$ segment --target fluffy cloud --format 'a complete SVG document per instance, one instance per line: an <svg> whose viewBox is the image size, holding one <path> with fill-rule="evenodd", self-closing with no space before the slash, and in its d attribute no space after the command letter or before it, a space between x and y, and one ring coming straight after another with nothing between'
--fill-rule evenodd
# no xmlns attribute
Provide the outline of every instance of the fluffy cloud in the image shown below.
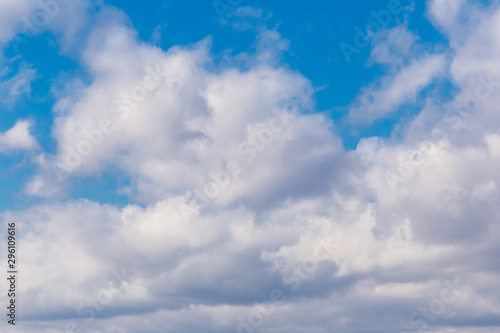
<svg viewBox="0 0 500 333"><path fill-rule="evenodd" d="M6 153L21 150L32 150L38 147L37 141L30 133L30 127L32 126L32 122L27 120L20 120L10 129L3 133L0 133L0 153Z"/></svg>
<svg viewBox="0 0 500 333"><path fill-rule="evenodd" d="M228 162L237 165L240 174L230 180L231 185L218 196L216 202L227 204L244 199L258 205L281 199L283 195L300 196L322 189L325 177L335 182L336 169L349 162L340 160L343 151L340 140L331 133L332 123L323 116L307 114L313 107L311 83L301 75L274 64L282 48L280 35L273 31L263 31L258 40L267 46L258 46L256 54L240 54L235 61L251 68L245 70L231 67L215 71L206 69L213 66L210 59L210 39L206 39L190 47L175 47L165 52L151 46L138 44L134 31L120 24L106 23L92 35L83 59L95 78L92 85L78 89L78 94L64 97L55 105L56 116L54 134L58 143L58 155L45 157L53 161L44 164L46 182L73 175L92 175L116 167L127 173L134 181L134 189L140 201L153 202L167 195L182 195L211 185L215 174L227 173ZM308 183L293 183L303 173L309 174ZM261 187L269 184L274 190L263 195Z"/></svg>
<svg viewBox="0 0 500 333"><path fill-rule="evenodd" d="M81 59L94 80L85 86L75 79L54 107L56 154L41 153L35 160L41 169L26 189L31 195L58 194L57 187L72 177L91 177L112 169L122 171L133 181L128 191L134 203L121 207L80 200L34 206L28 210L4 212L2 221L18 220L23 237L23 271L26 277L20 288L25 300L22 314L30 320L23 332L62 331L72 321L81 329L96 331L103 327L112 332L208 332L261 330L267 332L413 332L428 326L430 332L458 332L491 333L500 319L500 300L496 292L498 283L499 191L500 136L497 127L500 86L495 65L499 11L495 6L488 11L463 3L437 0L429 3L429 16L449 36L452 57L418 50L418 37L400 26L377 37L371 59L387 67L387 73L378 83L364 88L352 106L352 119L372 121L390 115L449 67L449 78L459 91L446 105L430 100L415 118L401 125L406 133L397 139L365 138L353 152L344 149L331 120L314 111L313 86L305 77L281 65L280 54L288 45L276 31L261 31L255 53L243 53L216 65L212 60L209 37L193 45L163 50L138 42L135 31L123 24L127 19L110 8L91 35ZM453 29L464 14L469 15L468 26L455 33ZM125 268L122 284L112 274ZM277 290L283 295L273 303ZM85 320L93 314L99 319Z"/></svg>

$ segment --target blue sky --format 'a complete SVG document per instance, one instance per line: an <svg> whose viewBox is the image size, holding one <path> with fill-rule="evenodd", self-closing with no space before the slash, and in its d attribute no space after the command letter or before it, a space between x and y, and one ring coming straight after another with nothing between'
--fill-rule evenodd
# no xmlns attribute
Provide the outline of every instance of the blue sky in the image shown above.
<svg viewBox="0 0 500 333"><path fill-rule="evenodd" d="M216 64L227 51L234 54L254 50L257 29L276 29L291 45L283 55L283 63L292 70L300 72L309 79L317 90L314 96L317 105L312 112L323 112L333 119L346 149L355 149L361 138L374 136L389 137L398 120L394 118L382 120L371 126L353 126L344 122L350 104L359 92L361 86L375 80L385 69L368 62L370 47L361 48L359 54L353 53L351 63L347 62L340 47L342 41L354 45L355 27L363 28L367 22L373 19L371 11L386 10L388 1L352 3L322 1L306 5L300 1L281 3L254 2L238 5L260 8L265 18L251 19L254 29L242 31L233 28L229 22L234 19L235 6L222 7L220 12L228 22L221 22L219 13L212 2L186 1L159 2L150 0L139 6L133 1L110 2L103 4L115 6L129 17L128 23L137 31L138 37L143 43L153 43L166 50L176 45L187 45L195 43L209 36L213 37L212 52ZM86 70L79 61L78 52L85 41L75 42L68 51L62 51L53 32L47 31L19 47L21 52L9 68L11 72L6 77L15 75L18 64L23 60L36 68L37 75L31 86L31 93L20 98L14 105L6 106L6 111L1 114L2 129L6 130L14 125L18 117L38 119L33 130L44 150L50 153L55 152L56 146L50 135L53 118L52 109L55 99L51 89L54 82L63 76L78 75L84 80L90 79ZM406 22L408 29L418 34L422 44L446 45L447 41L425 18L425 3L403 2L399 5L401 13L391 16L387 29ZM16 180L5 178L7 184L1 194L3 209L33 202L18 195L23 189L22 183L35 172L27 166L16 171ZM126 203L126 199L103 189L118 186L112 178L92 183L91 190L82 190L81 185L72 186L71 193L75 191L75 197L83 197L103 202ZM13 153L13 156L3 156L5 169L22 161L22 157ZM422 105L406 106L403 112L411 117ZM5 49L5 56L15 58L14 48ZM90 12L99 13L99 5L88 8Z"/></svg>
<svg viewBox="0 0 500 333"><path fill-rule="evenodd" d="M491 333L500 325L500 300L496 295L499 273L497 262L500 138L498 131L500 8L495 0L274 1L226 0L105 1L101 0L21 0L15 3L0 3L0 215L5 222L15 220L22 226L23 272L27 279L19 287L26 305L18 310L26 320L18 330L6 325L5 332L52 332L106 329L110 332L413 332L417 331ZM256 304L272 304L267 313Z"/></svg>

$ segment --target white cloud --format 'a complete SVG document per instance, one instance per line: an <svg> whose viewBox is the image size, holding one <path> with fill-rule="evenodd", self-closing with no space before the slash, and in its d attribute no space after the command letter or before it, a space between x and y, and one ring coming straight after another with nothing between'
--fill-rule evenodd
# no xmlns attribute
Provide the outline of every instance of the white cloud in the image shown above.
<svg viewBox="0 0 500 333"><path fill-rule="evenodd" d="M23 17L27 17L37 6L36 1L24 0L14 2L6 1L2 1L0 4L0 41L5 42L10 40L13 36L14 31L21 22Z"/></svg>
<svg viewBox="0 0 500 333"><path fill-rule="evenodd" d="M417 44L418 36L409 31L407 25L399 25L391 29L385 29L376 34L372 37L373 43L372 49L370 55L370 60L380 64L388 65L393 70L399 68L404 65L405 60L413 57L414 53L418 51Z"/></svg>
<svg viewBox="0 0 500 333"><path fill-rule="evenodd" d="M428 12L433 20L435 24L444 29L447 34L453 34L457 33L465 31L460 26L459 22L457 22L458 17L461 11L466 12L466 8L468 9L471 7L467 6L467 0L432 0L428 2Z"/></svg>
<svg viewBox="0 0 500 333"><path fill-rule="evenodd" d="M228 204L244 199L259 205L277 200L285 193L298 196L314 192L327 176L335 173L336 168L330 168L327 164L336 162L342 153L340 140L330 132L331 122L323 116L305 114L313 107L311 83L301 75L281 67L275 68L285 43L275 31L263 31L259 37L256 54L238 54L235 61L251 67L246 70L231 67L213 71L206 70L212 64L210 58L210 40L206 39L190 47L175 47L165 52L145 44L137 44L135 32L120 24L106 23L93 34L83 59L95 78L93 83L59 100L55 108L57 116L53 133L58 143L58 155L42 166L45 176L39 176L36 183L56 181L53 165L57 163L56 172L60 174L92 175L116 166L132 178L141 201L152 202L171 194L182 195L195 189L202 189L211 182L210 174L224 171L229 160L239 161L243 174L232 179L232 185L219 196L215 202ZM289 181L298 177L300 172L308 172L311 176L308 184L294 184ZM273 184L273 192L262 198L259 188L264 184ZM101 125L103 120L114 128L106 132ZM291 113L296 114L296 119L280 118ZM287 167L293 163L300 166L300 170ZM249 161L251 153L256 155L255 160ZM305 153L296 155L297 149Z"/></svg>
<svg viewBox="0 0 500 333"><path fill-rule="evenodd" d="M396 112L403 104L415 101L419 92L431 83L433 79L445 73L447 63L445 54L432 54L423 51L417 43L417 36L407 30L406 25L401 25L394 28L382 31L374 37L374 46L369 60L381 64L386 68L387 73L375 82L368 86L363 88L355 99L350 108L349 118L353 123L369 124L376 120L388 117Z"/></svg>
<svg viewBox="0 0 500 333"><path fill-rule="evenodd" d="M14 105L17 100L24 95L29 95L31 91L31 84L36 78L36 70L32 68L33 67L23 61L19 66L18 72L12 77L6 80L0 81L0 93L1 103L5 105L10 106Z"/></svg>
<svg viewBox="0 0 500 333"><path fill-rule="evenodd" d="M402 104L414 100L417 93L450 65L450 77L460 90L447 105L435 105L430 101L416 118L403 126L408 130L399 139L364 138L354 151L345 152L332 123L325 115L308 112L315 109L312 83L279 63L287 44L275 31L263 31L255 54L239 54L216 66L211 60L210 38L188 47L174 47L167 52L138 42L136 32L125 26L120 13L107 13L117 20L100 25L93 33L81 59L94 80L83 88L80 82L70 82L54 109L56 118L53 134L58 146L57 155L40 154L35 160L41 170L25 188L32 195L60 195L52 162L65 163L68 149L92 151L73 166L68 176L92 176L117 168L132 179L131 190L137 203L122 208L81 200L71 200L3 213L3 220L17 220L22 229L24 281L20 286L26 305L21 312L29 320L23 332L60 329L71 319L90 330L106 329L133 332L217 332L238 330L238 317L247 318L257 303L269 300L272 290L281 289L287 297L259 329L275 332L410 332L419 328L408 317L440 297L445 281L459 278L460 284L469 288L433 322L432 332L458 332L489 333L495 331L485 326L499 322L500 300L496 293L498 282L499 193L500 135L498 131L498 107L500 88L482 81L499 70L493 67L499 35L491 29L499 22L498 10L487 13L455 7L453 2L433 1L429 12L445 26L451 26L460 11L484 19L455 35L454 30L445 30L455 53L452 57L425 53L411 60L417 37L400 27L390 31L374 48L371 59L387 67L390 74L361 91L351 116L360 121L384 118ZM118 292L95 321L87 322L76 310L79 304L108 286L113 270L126 268L129 285ZM230 159L240 162L240 172L207 206L195 201L191 192L213 182L212 175L225 170ZM443 109L476 94L478 84L491 93L460 123ZM318 260L317 245L326 240L332 247ZM387 177L388 171L396 175L394 187ZM191 208L190 216L182 215L182 206ZM449 9L451 19L442 13Z"/></svg>
<svg viewBox="0 0 500 333"><path fill-rule="evenodd" d="M0 153L8 153L13 151L24 150L32 150L38 148L37 140L30 134L30 127L33 125L31 121L27 120L20 120L10 129L3 133L0 133Z"/></svg>
<svg viewBox="0 0 500 333"><path fill-rule="evenodd" d="M370 123L378 119L384 118L396 112L398 108L405 103L415 101L418 93L426 86L430 83L432 79L443 72L445 64L445 57L442 55L431 55L420 59L412 61L409 65L403 68L394 76L383 77L379 86L375 85L362 90L350 111L350 119L355 122L362 123Z"/></svg>

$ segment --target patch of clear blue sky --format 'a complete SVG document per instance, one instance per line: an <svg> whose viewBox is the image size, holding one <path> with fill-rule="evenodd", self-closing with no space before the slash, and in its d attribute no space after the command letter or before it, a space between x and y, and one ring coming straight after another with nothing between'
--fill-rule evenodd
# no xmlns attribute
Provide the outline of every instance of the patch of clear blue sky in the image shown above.
<svg viewBox="0 0 500 333"><path fill-rule="evenodd" d="M286 53L284 61L291 69L298 71L312 81L315 87L325 87L316 94L318 112L327 112L336 124L336 130L342 138L346 149L354 149L361 138L373 136L389 137L402 112L392 118L376 122L372 126L353 128L343 122L349 104L358 93L361 88L383 73L383 69L376 65L368 67L366 63L370 53L370 47L362 48L360 54L354 54L350 64L346 61L339 46L341 42L353 43L355 33L353 29L357 26L363 29L370 18L372 9L377 12L387 8L388 0L339 1L319 0L308 2L296 0L283 1L243 0L240 5L263 9L264 16L272 12L272 17L262 22L269 28L276 28L282 37L290 41L290 52ZM141 40L149 41L156 27L161 26L161 47L165 50L175 45L184 45L197 42L209 35L213 37L213 52L217 61L225 50L231 49L234 54L250 50L255 42L255 31L236 31L231 26L222 24L211 0L171 0L167 1L145 0L138 2L134 0L109 0L105 2L123 10L130 18ZM0 114L1 131L10 128L19 118L32 118L36 120L35 135L45 151L51 153L55 152L55 144L50 135L53 118L52 109L55 99L49 91L52 84L59 76L68 73L85 78L86 72L79 66L77 56L61 55L54 37L48 33L31 40L27 45L22 45L22 61L27 61L35 67L38 75L31 96L20 101L10 110L5 108ZM0 157L2 189L0 189L0 209L17 207L23 199L27 205L38 199L26 198L21 194L25 183L35 173L32 165L23 159L22 154ZM117 188L124 186L124 176L110 177L105 175L99 179L89 179L84 182L76 181L72 191L72 197L83 197L103 202L127 204L127 197L117 194ZM421 42L431 45L441 44L446 45L447 41L425 18L425 2L401 0L403 6L414 5L414 9L392 17L387 27L402 23L406 19L409 23L409 29L419 35ZM422 105L418 104L404 107L404 116L417 112ZM443 94L452 94L452 86L443 90ZM5 55L12 56L12 50L8 50Z"/></svg>

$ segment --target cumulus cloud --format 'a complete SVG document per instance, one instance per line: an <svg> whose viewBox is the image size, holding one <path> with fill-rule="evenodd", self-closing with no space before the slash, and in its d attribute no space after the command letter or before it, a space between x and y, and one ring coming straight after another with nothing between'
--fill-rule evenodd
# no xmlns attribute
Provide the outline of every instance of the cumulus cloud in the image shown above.
<svg viewBox="0 0 500 333"><path fill-rule="evenodd" d="M20 120L10 129L5 132L0 133L0 152L5 153L22 150L32 150L37 148L38 146L36 139L31 135L30 130L31 126L33 125L31 121L27 120Z"/></svg>
<svg viewBox="0 0 500 333"><path fill-rule="evenodd" d="M79 199L38 205L26 210L3 212L2 221L17 220L23 231L23 315L29 319L23 332L62 330L72 320L82 329L136 332L214 332L259 329L265 332L410 332L425 328L432 332L493 332L500 319L500 300L496 292L498 283L499 191L500 137L497 127L500 88L497 57L499 11L494 5L487 10L462 2L436 0L429 3L429 15L450 40L450 54L438 54L419 49L417 36L403 25L384 32L374 43L371 59L388 70L380 80L364 88L351 107L352 120L370 122L393 114L438 76L447 73L458 92L444 105L430 99L419 113L406 124L402 137L362 139L354 151L345 151L331 119L315 111L314 88L307 78L283 65L281 56L289 44L275 30L264 30L257 36L256 52L239 54L217 65L212 60L210 37L189 46L176 46L166 51L138 41L137 33L125 24L127 18L109 7L90 35L81 59L93 80L84 86L77 80L69 83L56 103L53 136L58 146L55 154L43 153L35 158L39 171L25 189L29 195L60 196L58 188L67 178L99 176L102 172L119 170L131 179L131 203L123 208ZM113 272L126 272L125 284L116 283ZM104 307L91 302L111 294ZM457 33L453 28L459 20L468 24ZM11 137L30 137L25 124L25 131ZM275 303L276 290L283 296ZM99 319L85 320L95 314Z"/></svg>
<svg viewBox="0 0 500 333"><path fill-rule="evenodd" d="M282 38L274 31L260 32L256 53L237 55L237 61L250 68L227 67L215 72L207 69L212 65L210 58L210 38L189 47L174 47L166 52L145 44L138 44L134 31L120 24L107 23L92 35L83 59L96 78L91 85L78 90L76 95L64 96L55 106L56 115L54 135L58 143L58 153L44 169L46 182L69 175L93 175L113 167L119 168L131 176L141 201L152 202L170 194L184 195L189 191L202 190L214 180L212 175L227 171L228 162L236 163L242 174L231 179L231 185L215 200L226 205L246 198L256 205L280 199L285 193L299 196L320 190L324 179L335 173L336 167L329 167L332 163L346 164L338 158L343 154L340 140L329 131L333 124L323 116L307 114L313 107L313 89L310 82L299 74L282 67L273 67L282 50ZM290 180L299 177L299 173L308 173L308 183L296 184ZM263 196L259 188L265 184L272 184L274 191ZM300 169L286 167L292 163Z"/></svg>

